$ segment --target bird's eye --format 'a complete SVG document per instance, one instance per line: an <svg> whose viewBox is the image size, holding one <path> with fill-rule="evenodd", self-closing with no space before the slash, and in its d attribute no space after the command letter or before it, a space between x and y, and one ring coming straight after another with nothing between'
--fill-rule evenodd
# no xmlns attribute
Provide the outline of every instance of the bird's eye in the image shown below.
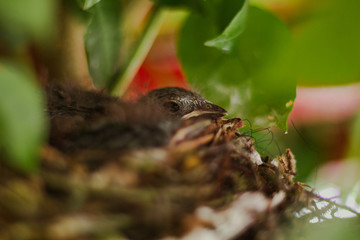
<svg viewBox="0 0 360 240"><path fill-rule="evenodd" d="M167 101L169 102L165 102L163 106L171 112L175 113L176 112L180 110L180 108L179 104L175 103L177 102L171 101Z"/></svg>

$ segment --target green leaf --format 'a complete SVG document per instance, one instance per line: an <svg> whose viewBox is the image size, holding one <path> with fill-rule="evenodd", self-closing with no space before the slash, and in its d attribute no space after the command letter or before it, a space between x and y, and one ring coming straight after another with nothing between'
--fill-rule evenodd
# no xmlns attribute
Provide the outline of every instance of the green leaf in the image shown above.
<svg viewBox="0 0 360 240"><path fill-rule="evenodd" d="M209 47L214 47L224 51L231 51L233 42L233 40L242 34L245 29L249 2L248 0L245 0L242 7L230 23L225 29L222 34L213 39L209 40L205 42L205 45Z"/></svg>
<svg viewBox="0 0 360 240"><path fill-rule="evenodd" d="M43 97L40 90L35 84L34 77L30 72L16 65L5 63L0 61L0 141L1 151L7 154L8 164L25 172L32 172L38 168L39 147L44 143L47 129L47 123L45 115L45 106Z"/></svg>
<svg viewBox="0 0 360 240"><path fill-rule="evenodd" d="M118 1L108 0L103 0L91 8L92 16L85 35L85 44L87 56L89 71L93 79L95 85L99 87L105 87L109 82L116 72L117 62L119 54L120 44L120 6Z"/></svg>
<svg viewBox="0 0 360 240"><path fill-rule="evenodd" d="M210 15L192 13L184 24L179 40L178 54L189 82L207 97L228 110L232 116L233 115L248 119L255 125L265 126L274 123L286 132L286 120L292 108L296 92L296 79L283 70L283 55L291 41L290 33L284 24L273 15L263 10L253 7L249 7L246 27L242 34L230 40L233 50L228 53L217 49L204 46L204 42L217 37L222 24L220 19L216 20ZM228 4L227 8L233 8L234 1L223 1L222 4ZM224 7L214 6L218 9L225 9Z"/></svg>
<svg viewBox="0 0 360 240"><path fill-rule="evenodd" d="M87 10L94 6L96 4L100 2L102 0L78 0L78 2L80 6L83 10Z"/></svg>
<svg viewBox="0 0 360 240"><path fill-rule="evenodd" d="M11 43L16 42L22 42L31 39L42 41L54 32L54 28L56 17L56 1L42 0L25 0L27 1L19 0L0 0L0 37Z"/></svg>
<svg viewBox="0 0 360 240"><path fill-rule="evenodd" d="M187 7L196 10L200 12L204 10L204 1L200 0L152 0L155 4L168 7Z"/></svg>
<svg viewBox="0 0 360 240"><path fill-rule="evenodd" d="M311 15L315 16L301 26L298 26L294 48L290 51L287 69L299 77L299 83L305 85L318 85L343 84L360 81L360 70L359 66L360 56L360 32L357 27L360 22L360 16L358 11L360 8L360 1L356 0L350 0L346 1L338 0L327 0Z"/></svg>

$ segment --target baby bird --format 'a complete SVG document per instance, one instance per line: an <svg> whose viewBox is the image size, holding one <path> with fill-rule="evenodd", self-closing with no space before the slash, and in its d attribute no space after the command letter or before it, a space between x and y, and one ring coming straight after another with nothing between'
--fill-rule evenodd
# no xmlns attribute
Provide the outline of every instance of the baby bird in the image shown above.
<svg viewBox="0 0 360 240"><path fill-rule="evenodd" d="M50 144L63 151L71 152L83 149L98 149L119 150L139 148L153 147L165 145L176 130L180 128L186 119L200 118L215 119L225 115L226 111L222 108L209 102L199 94L185 89L174 87L170 87L153 90L135 102L125 102L97 91L87 91L74 88L55 86L47 87L48 112L51 124L50 133Z"/></svg>
<svg viewBox="0 0 360 240"><path fill-rule="evenodd" d="M155 106L162 108L162 110L168 117L187 119L194 117L200 117L215 118L223 116L226 114L226 110L208 101L199 94L182 88L174 87L168 87L166 88L156 89L148 93L140 102L140 105L144 100L149 101Z"/></svg>

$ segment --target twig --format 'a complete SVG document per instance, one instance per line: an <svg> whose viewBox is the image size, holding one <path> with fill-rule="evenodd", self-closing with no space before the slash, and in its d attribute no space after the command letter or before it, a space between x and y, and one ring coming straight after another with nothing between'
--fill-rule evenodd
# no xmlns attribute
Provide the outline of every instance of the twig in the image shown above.
<svg viewBox="0 0 360 240"><path fill-rule="evenodd" d="M165 18L166 11L163 7L155 5L152 10L151 16L150 17L145 28L130 57L126 63L122 72L109 84L108 89L111 94L117 96L122 96L125 92L130 84L132 80L149 51L152 46L154 41Z"/></svg>
<svg viewBox="0 0 360 240"><path fill-rule="evenodd" d="M335 203L337 202L332 201L333 198L328 199L314 193L312 193L314 197L315 197L321 200L330 203L328 204L332 204L338 208L340 208L344 209L353 213L358 217L360 217L360 213L353 209L343 204Z"/></svg>

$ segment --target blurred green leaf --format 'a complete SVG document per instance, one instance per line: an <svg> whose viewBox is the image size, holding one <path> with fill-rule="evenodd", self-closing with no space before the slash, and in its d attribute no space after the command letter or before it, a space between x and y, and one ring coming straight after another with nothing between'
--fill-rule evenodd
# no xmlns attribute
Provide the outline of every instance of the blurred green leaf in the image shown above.
<svg viewBox="0 0 360 240"><path fill-rule="evenodd" d="M99 87L105 87L109 82L115 73L119 54L120 44L120 6L118 1L108 0L103 0L90 9L92 15L85 37L85 44L88 62L89 70L95 85Z"/></svg>
<svg viewBox="0 0 360 240"><path fill-rule="evenodd" d="M245 29L248 9L248 5L249 1L245 0L242 7L230 23L225 29L222 34L213 39L209 40L210 41L205 42L205 45L209 47L214 47L224 51L231 51L232 48L233 40L239 36Z"/></svg>
<svg viewBox="0 0 360 240"><path fill-rule="evenodd" d="M204 1L200 0L152 0L155 4L164 6L169 7L190 7L188 8L194 9L198 11L202 11L204 8Z"/></svg>
<svg viewBox="0 0 360 240"><path fill-rule="evenodd" d="M243 33L231 40L232 51L228 53L203 45L207 40L216 38L223 31L221 18L214 18L211 13L207 15L191 14L185 23L181 32L178 48L178 54L189 82L206 96L229 111L231 115L237 115L248 119L255 125L266 126L272 122L285 131L287 127L286 123L288 115L292 108L296 92L296 79L283 70L283 55L291 41L290 33L284 24L273 15L263 10L251 6L248 10L248 17L246 27ZM237 12L242 6L237 5L239 1L222 1L227 7L214 5L213 11L221 9L231 9Z"/></svg>
<svg viewBox="0 0 360 240"><path fill-rule="evenodd" d="M42 0L25 0L27 1L19 0L0 0L0 38L5 38L5 40L11 43L25 41L31 38L36 40L43 41L51 34L54 32L54 28L56 17L56 8L57 4L56 1Z"/></svg>
<svg viewBox="0 0 360 240"><path fill-rule="evenodd" d="M9 160L8 164L21 170L27 172L31 172L37 169L38 165L39 149L44 142L47 129L47 123L44 110L45 106L42 95L39 88L35 84L34 77L30 72L25 69L13 64L5 63L0 61L0 145L2 149L7 155Z"/></svg>
<svg viewBox="0 0 360 240"><path fill-rule="evenodd" d="M297 38L295 42L294 48L290 53L290 57L289 64L286 68L299 77L299 83L305 85L317 85L344 84L360 80L360 70L359 66L360 58L360 33L359 29L360 17L359 11L360 7L360 1L356 0L350 0L346 1L338 0L330 0L321 2L324 4L319 4L319 9L312 14L314 17L305 23L296 33Z"/></svg>
<svg viewBox="0 0 360 240"><path fill-rule="evenodd" d="M83 10L87 10L94 6L96 4L100 2L102 0L78 0L78 2L80 6Z"/></svg>
<svg viewBox="0 0 360 240"><path fill-rule="evenodd" d="M301 239L311 239L342 240L344 239L349 240L354 240L359 238L360 230L359 226L360 222L359 216L354 218L344 219L332 219L326 220L320 223L308 223L305 227L301 228L301 232L300 235L297 228L295 232L292 237L289 237L289 239L299 239L299 235Z"/></svg>

